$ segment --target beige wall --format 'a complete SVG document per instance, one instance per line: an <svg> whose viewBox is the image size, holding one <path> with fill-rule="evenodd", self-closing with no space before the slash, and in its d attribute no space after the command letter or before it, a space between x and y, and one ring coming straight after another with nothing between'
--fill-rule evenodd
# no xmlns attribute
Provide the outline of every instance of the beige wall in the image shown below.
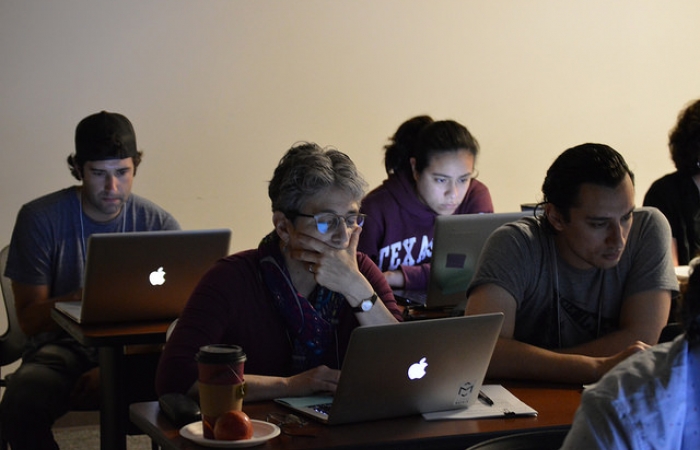
<svg viewBox="0 0 700 450"><path fill-rule="evenodd" d="M271 227L266 185L280 156L294 141L307 140L335 146L350 154L373 187L384 178L381 147L399 124L411 115L427 113L437 118L453 118L467 125L483 146L478 169L492 193L497 211L517 210L520 203L537 201L544 172L558 152L587 140L608 143L623 153L637 175L638 203L652 180L672 170L666 147L667 134L683 104L700 95L700 26L700 3L696 0L462 0L309 0L287 1L249 0L1 0L0 9L0 243L9 241L16 212L23 202L73 183L64 160L72 150L74 127L82 117L102 109L125 113L135 124L139 146L146 156L135 183L135 191L165 206L186 228L229 227L234 231L232 251L252 247Z"/></svg>

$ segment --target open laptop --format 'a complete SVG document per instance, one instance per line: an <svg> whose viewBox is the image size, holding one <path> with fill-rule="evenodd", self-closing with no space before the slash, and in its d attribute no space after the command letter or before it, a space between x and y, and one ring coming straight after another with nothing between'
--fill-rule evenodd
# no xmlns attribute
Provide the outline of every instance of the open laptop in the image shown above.
<svg viewBox="0 0 700 450"><path fill-rule="evenodd" d="M335 395L281 398L276 401L303 414L329 424L340 424L430 412L467 408L476 401L503 322L503 313L487 314L417 321L395 324L358 327L353 331L344 361Z"/></svg>
<svg viewBox="0 0 700 450"><path fill-rule="evenodd" d="M394 293L398 300L405 302L409 306L415 306L429 308L441 308L453 306L465 301L465 297L468 286L475 272L478 259L485 242L494 230L507 223L515 221L527 215L532 215L532 211L521 211L519 212L436 216L428 291L421 291L397 289Z"/></svg>
<svg viewBox="0 0 700 450"><path fill-rule="evenodd" d="M56 303L55 308L82 324L94 324L177 319L194 288L206 271L219 259L228 255L231 231L227 229L211 229L213 230L161 231L94 234L88 239L82 301Z"/></svg>

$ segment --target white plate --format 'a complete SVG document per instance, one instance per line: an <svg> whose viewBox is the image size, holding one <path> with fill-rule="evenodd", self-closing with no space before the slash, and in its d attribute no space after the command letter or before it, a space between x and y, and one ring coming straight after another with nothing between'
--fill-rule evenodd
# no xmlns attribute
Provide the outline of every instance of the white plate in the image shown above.
<svg viewBox="0 0 700 450"><path fill-rule="evenodd" d="M251 419L253 427L253 437L248 439L229 441L209 439L203 437L202 426L202 421L194 422L181 428L179 432L181 436L203 446L218 448L244 448L259 445L279 435L281 430L277 425L263 421Z"/></svg>

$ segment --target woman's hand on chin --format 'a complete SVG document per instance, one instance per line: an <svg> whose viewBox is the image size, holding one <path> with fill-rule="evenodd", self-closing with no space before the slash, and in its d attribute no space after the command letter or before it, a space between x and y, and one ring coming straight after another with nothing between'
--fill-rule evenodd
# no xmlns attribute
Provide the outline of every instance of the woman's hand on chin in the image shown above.
<svg viewBox="0 0 700 450"><path fill-rule="evenodd" d="M338 292L347 296L355 289L360 288L363 292L369 290L371 296L371 287L360 271L357 262L357 249L361 228L357 227L352 233L347 246L340 248L335 247L327 243L308 235L299 236L298 241L303 245L304 249L291 249L291 257L304 263L314 275L317 283L333 291Z"/></svg>

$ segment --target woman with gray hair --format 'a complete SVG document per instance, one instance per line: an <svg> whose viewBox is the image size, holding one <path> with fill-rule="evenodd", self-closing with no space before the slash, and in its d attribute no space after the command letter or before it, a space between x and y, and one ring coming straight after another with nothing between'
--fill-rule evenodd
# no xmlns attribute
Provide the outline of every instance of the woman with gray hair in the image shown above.
<svg viewBox="0 0 700 450"><path fill-rule="evenodd" d="M300 396L322 391L334 391L351 332L359 325L394 323L402 318L390 288L381 272L367 256L356 251L364 216L358 212L366 184L349 157L336 149L323 149L312 143L302 143L292 147L281 159L270 182L268 192L272 205L274 231L263 238L258 248L237 253L221 260L205 275L193 293L165 347L158 369L156 384L159 395L174 392L196 394L197 365L194 357L200 346L219 343L240 345L246 354L245 373L247 387L246 400L259 400L287 396Z"/></svg>

